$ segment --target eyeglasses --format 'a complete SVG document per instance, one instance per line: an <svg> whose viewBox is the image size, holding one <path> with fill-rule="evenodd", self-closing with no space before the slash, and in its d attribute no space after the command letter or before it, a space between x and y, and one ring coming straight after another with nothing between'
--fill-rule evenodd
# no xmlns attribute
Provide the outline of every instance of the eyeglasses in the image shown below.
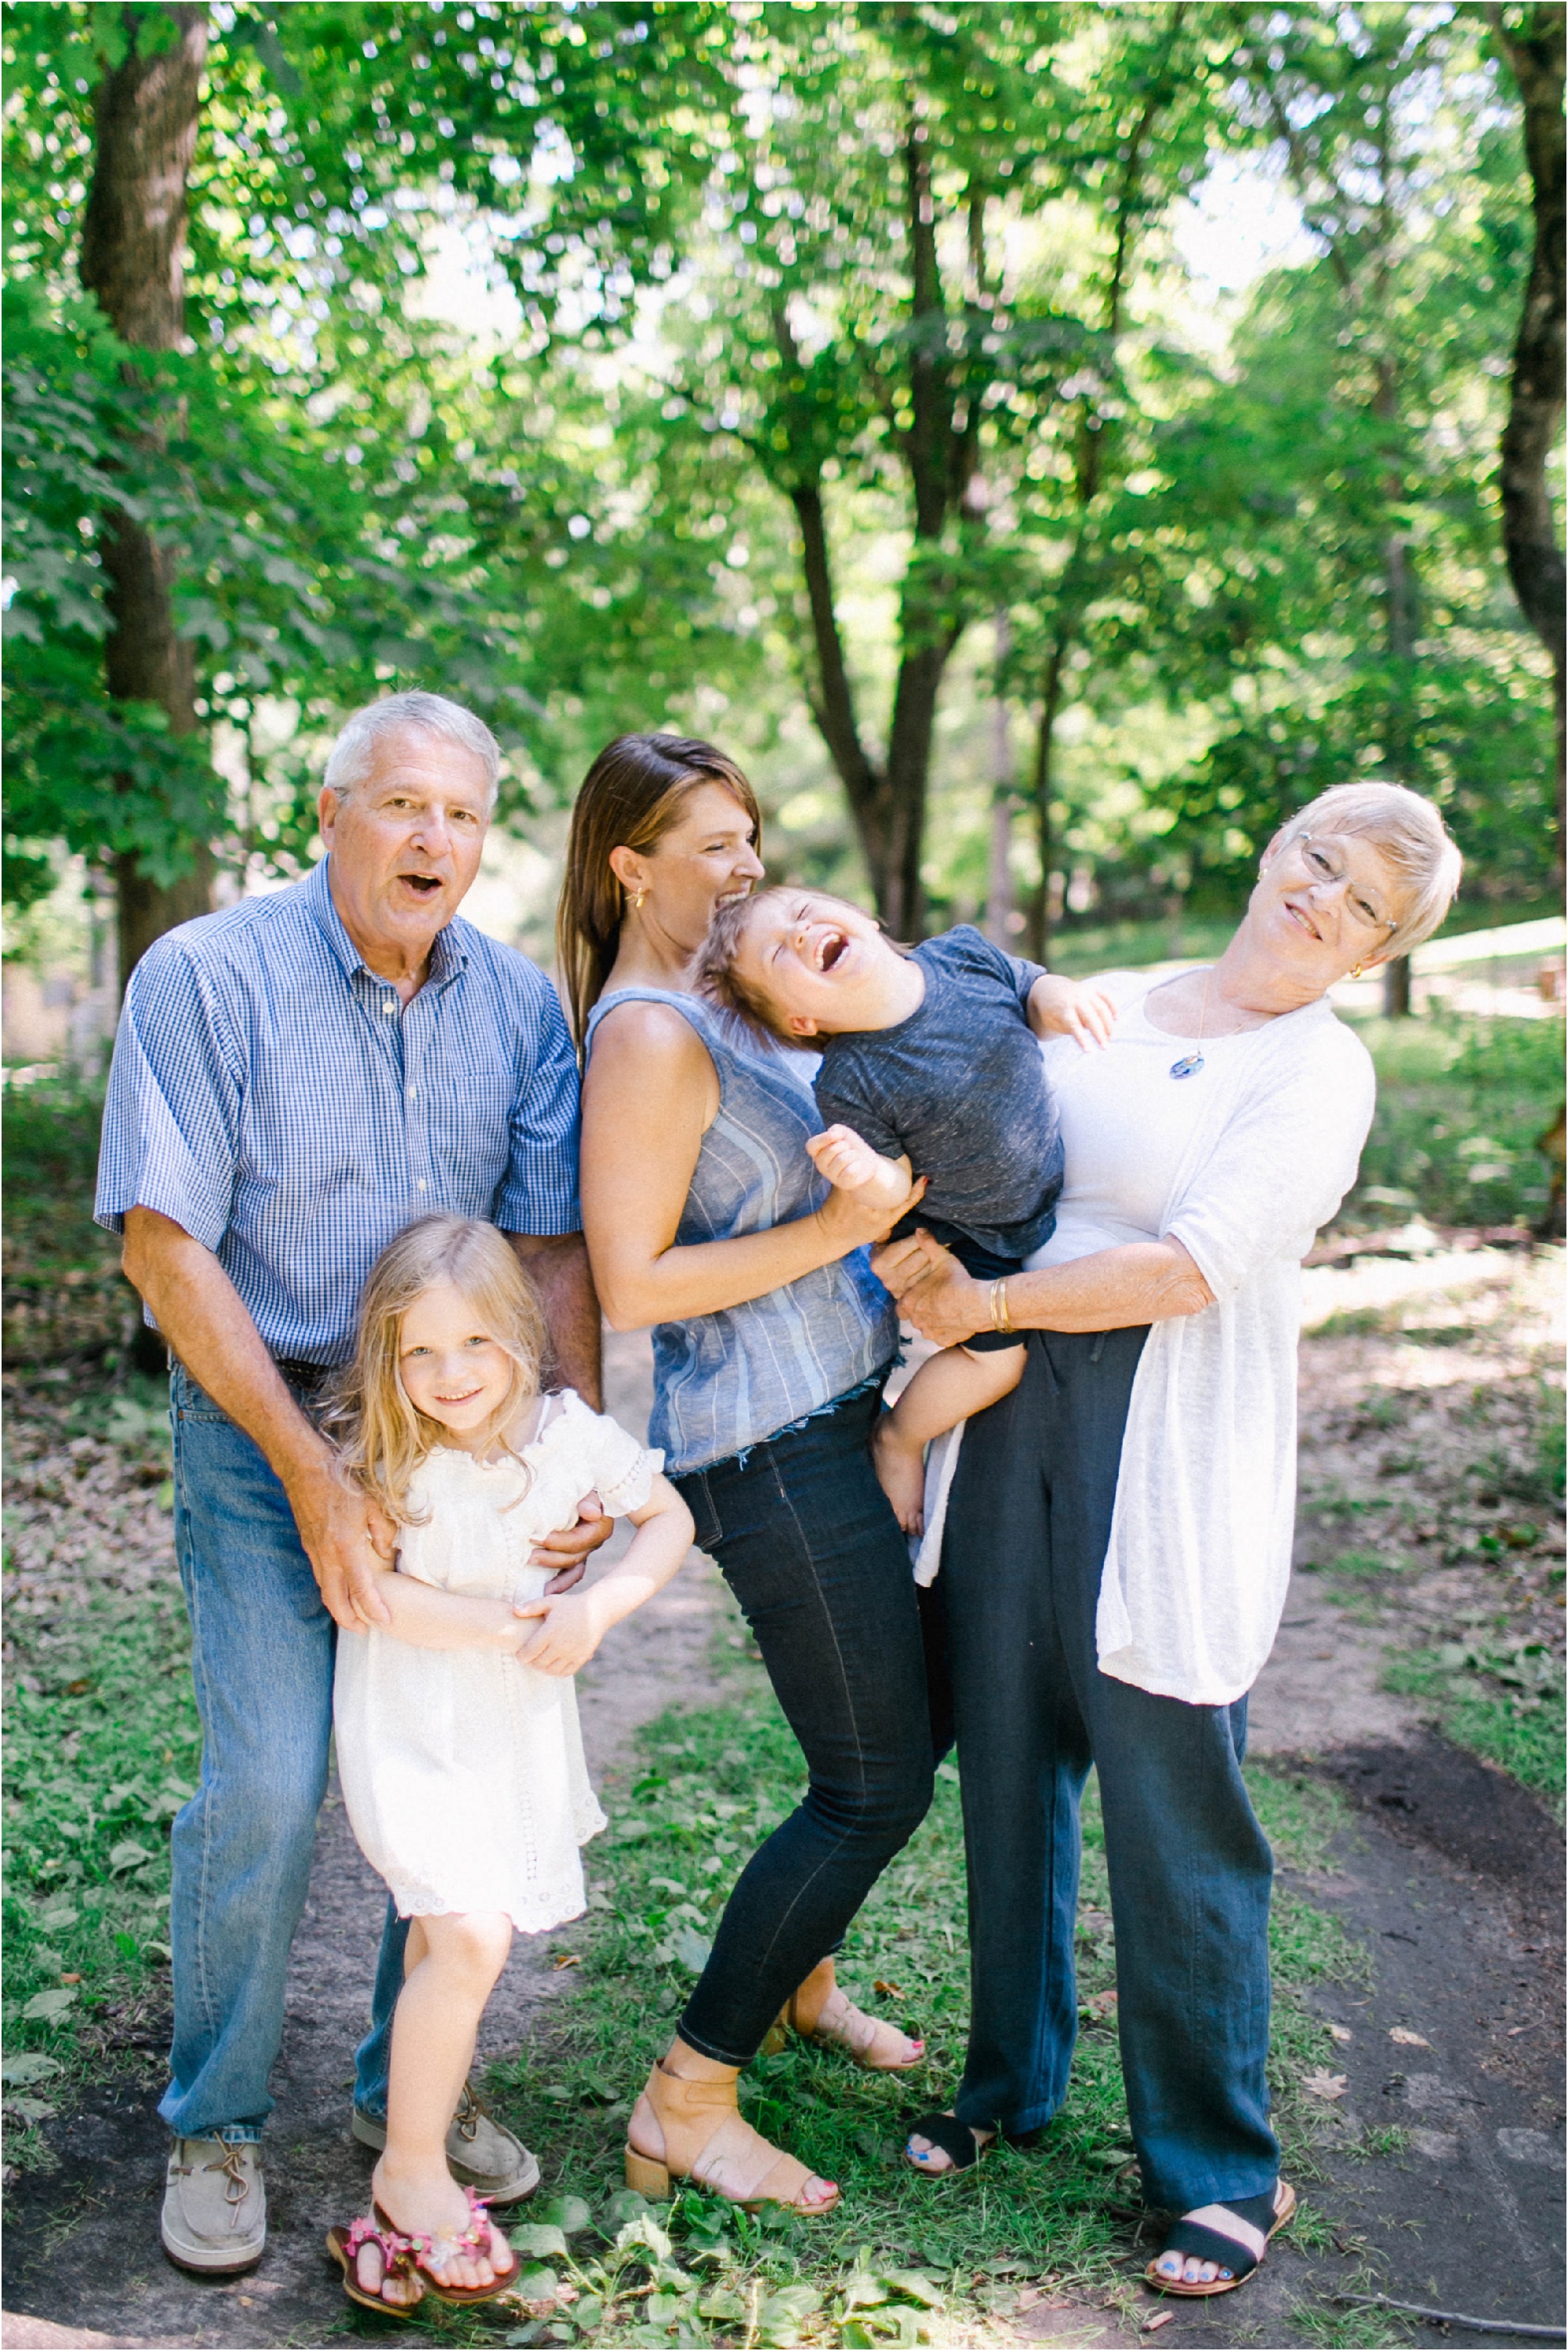
<svg viewBox="0 0 1568 2351"><path fill-rule="evenodd" d="M1397 920L1389 917L1375 895L1352 881L1345 860L1333 848L1310 835L1302 835L1295 845L1314 886L1321 884L1326 891L1343 886L1346 914L1356 927L1391 936L1398 927Z"/></svg>

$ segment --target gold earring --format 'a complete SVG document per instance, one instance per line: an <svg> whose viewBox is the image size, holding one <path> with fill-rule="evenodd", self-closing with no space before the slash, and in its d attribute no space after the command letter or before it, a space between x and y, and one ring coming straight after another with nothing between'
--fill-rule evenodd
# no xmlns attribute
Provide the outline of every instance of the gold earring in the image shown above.
<svg viewBox="0 0 1568 2351"><path fill-rule="evenodd" d="M1350 969L1349 977L1353 979L1360 979L1364 975L1364 967L1360 962Z"/></svg>
<svg viewBox="0 0 1568 2351"><path fill-rule="evenodd" d="M637 891L631 902L632 912L640 912L648 893L646 887Z"/></svg>

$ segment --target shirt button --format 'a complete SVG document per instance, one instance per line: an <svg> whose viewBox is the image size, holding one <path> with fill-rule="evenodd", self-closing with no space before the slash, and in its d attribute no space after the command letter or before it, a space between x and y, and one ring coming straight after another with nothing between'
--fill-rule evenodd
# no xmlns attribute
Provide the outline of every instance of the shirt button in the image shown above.
<svg viewBox="0 0 1568 2351"><path fill-rule="evenodd" d="M420 1179L417 1184L416 1188L422 1192L427 1190L427 1186L424 1179Z"/></svg>
<svg viewBox="0 0 1568 2351"><path fill-rule="evenodd" d="M413 1085L406 1087L406 1094L409 1101L415 1100L416 1090Z"/></svg>
<svg viewBox="0 0 1568 2351"><path fill-rule="evenodd" d="M392 998L383 999L382 1009L384 1015L391 1016L394 1014L396 1009L396 999Z"/></svg>

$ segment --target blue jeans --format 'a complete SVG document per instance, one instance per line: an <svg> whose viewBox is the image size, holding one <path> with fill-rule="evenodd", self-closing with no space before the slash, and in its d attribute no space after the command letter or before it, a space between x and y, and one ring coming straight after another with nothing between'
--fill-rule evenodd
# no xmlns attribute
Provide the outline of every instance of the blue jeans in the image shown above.
<svg viewBox="0 0 1568 2351"><path fill-rule="evenodd" d="M327 1788L336 1629L322 1603L282 1487L257 1447L179 1367L171 1382L177 1558L193 1633L193 1674L204 1742L199 1788L173 1822L172 1922L174 2025L170 2085L159 2111L178 2136L255 2139L273 2105L267 2084L282 2039L287 1955L306 1899L319 1809ZM379 2012L360 2060L357 2103L382 2110L391 2008L401 1984L401 1931L394 1967L378 1970Z"/></svg>
<svg viewBox="0 0 1568 2351"><path fill-rule="evenodd" d="M838 1943L882 1870L918 1827L931 1802L934 1766L922 1629L907 1544L872 1469L868 1439L881 1407L880 1382L735 1457L673 1479L694 1514L696 1544L717 1561L758 1642L776 1695L810 1769L807 1795L747 1863L728 1901L708 1960L678 2029L689 2046L720 2063L743 2065L754 2056L788 1996Z"/></svg>
<svg viewBox="0 0 1568 2351"><path fill-rule="evenodd" d="M1094 1618L1131 1390L1146 1330L1082 1334L1031 1333L1019 1387L969 1425L952 1491L938 1594L945 1616L960 1763L969 1880L972 2013L967 2062L956 2111L970 2125L1024 2133L1048 2121L1064 2099L1077 2022L1073 1953L1080 1857L1079 1798L1091 1764L1098 1771L1116 1944L1119 2032L1128 2107L1148 2204L1178 2211L1268 2192L1279 2173L1265 2075L1270 2024L1268 1930L1272 1858L1241 1780L1247 1705L1203 1707L1152 1695L1100 1672Z"/></svg>

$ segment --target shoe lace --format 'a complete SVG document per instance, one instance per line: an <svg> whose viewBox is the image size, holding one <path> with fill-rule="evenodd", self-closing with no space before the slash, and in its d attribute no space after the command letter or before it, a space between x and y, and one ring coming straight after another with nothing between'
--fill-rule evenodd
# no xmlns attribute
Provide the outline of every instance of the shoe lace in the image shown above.
<svg viewBox="0 0 1568 2351"><path fill-rule="evenodd" d="M222 2171L225 2176L225 2195L226 2203L238 2206L249 2194L250 2182L244 2174L244 2143L236 2142L228 2146L221 2162L207 2165L206 2169Z"/></svg>
<svg viewBox="0 0 1568 2351"><path fill-rule="evenodd" d="M476 2139L483 2110L465 2084L461 2093L455 2118L459 2133L465 2141L472 2142Z"/></svg>

